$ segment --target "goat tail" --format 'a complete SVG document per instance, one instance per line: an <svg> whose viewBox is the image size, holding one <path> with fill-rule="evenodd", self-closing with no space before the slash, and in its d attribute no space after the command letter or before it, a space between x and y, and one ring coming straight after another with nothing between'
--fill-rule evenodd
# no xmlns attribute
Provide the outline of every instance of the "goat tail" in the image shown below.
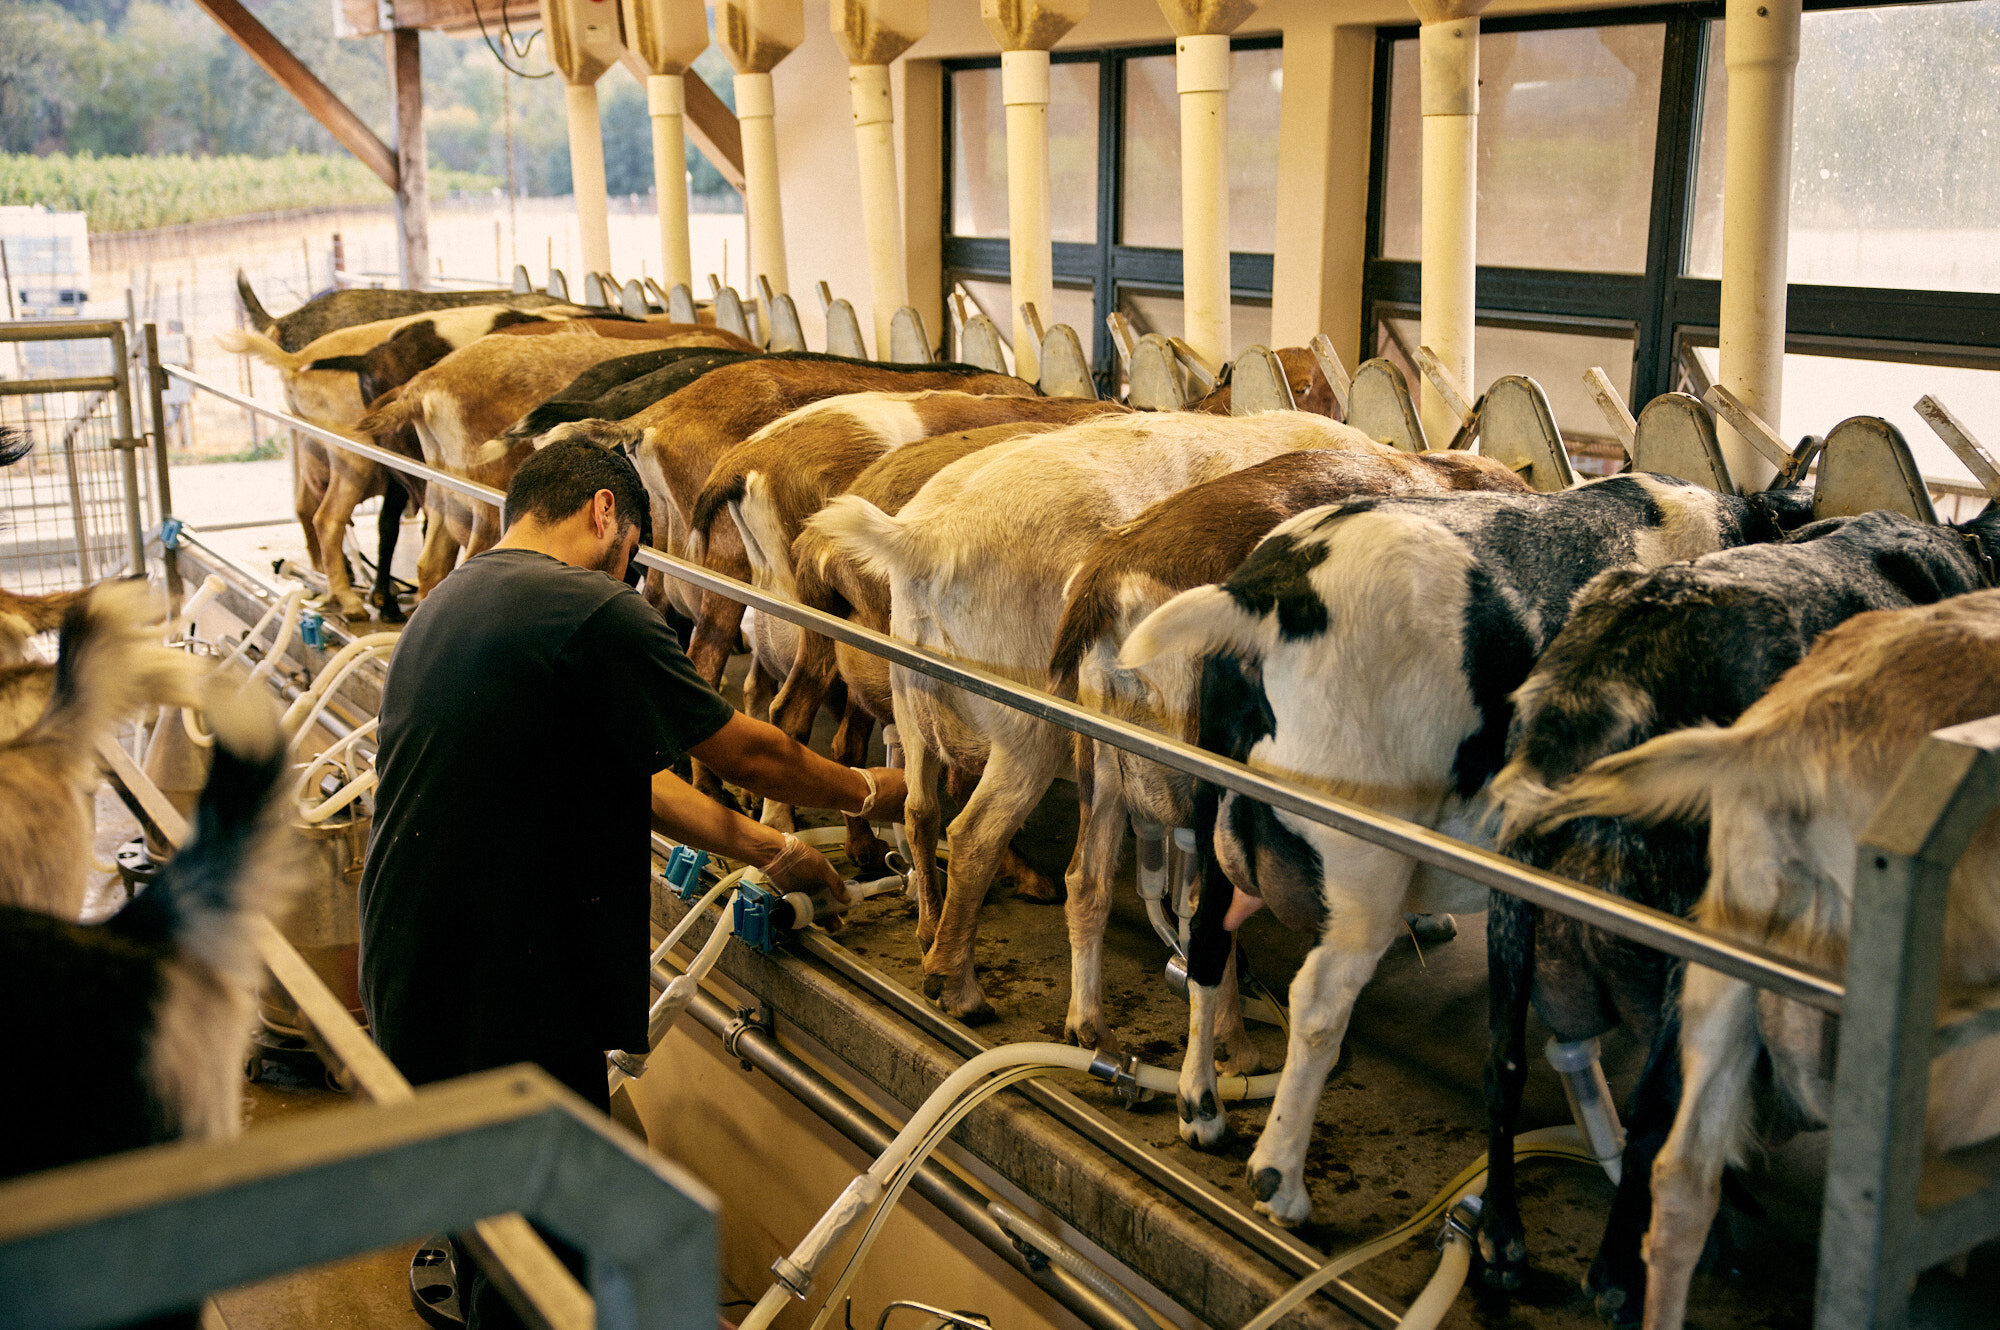
<svg viewBox="0 0 2000 1330"><path fill-rule="evenodd" d="M1579 817L1618 817L1645 824L1706 816L1715 804L1737 801L1764 802L1756 787L1766 773L1749 734L1739 728L1701 726L1658 736L1629 750L1601 758L1531 809L1506 819L1511 829L1547 830Z"/></svg>
<svg viewBox="0 0 2000 1330"><path fill-rule="evenodd" d="M258 915L280 917L309 874L311 862L301 841L276 813L286 769L285 744L276 707L267 692L217 676L208 689L206 719L216 738L211 769L190 825L191 838L164 870L160 881L117 917L116 923L172 937L183 950L250 984L256 982L259 970L249 926ZM145 906L139 918L127 918Z"/></svg>
<svg viewBox="0 0 2000 1330"><path fill-rule="evenodd" d="M1108 627L1116 622L1116 605L1111 579L1099 575L1093 560L1075 575L1066 589L1064 610L1058 628L1049 666L1049 691L1066 700L1075 701L1078 697L1081 663L1094 644L1103 637Z"/></svg>
<svg viewBox="0 0 2000 1330"><path fill-rule="evenodd" d="M207 667L186 653L169 649L161 643L164 613L158 597L140 580L101 583L67 609L62 620L53 694L43 715L15 742L60 747L84 761L99 738L108 734L117 722L150 703L196 705L201 699L200 681Z"/></svg>
<svg viewBox="0 0 2000 1330"><path fill-rule="evenodd" d="M236 275L236 287L243 310L253 328L269 331L278 321L267 313L254 293L243 270L239 268Z"/></svg>
<svg viewBox="0 0 2000 1330"><path fill-rule="evenodd" d="M763 585L768 585L794 600L798 598L797 580L794 574L792 540L785 528L773 490L774 477L762 471L750 471L742 477L740 497L732 504L731 510L744 543L748 559Z"/></svg>
<svg viewBox="0 0 2000 1330"><path fill-rule="evenodd" d="M1546 780L1540 770L1532 766L1520 755L1507 762L1493 778L1488 788L1487 797L1491 811L1499 817L1495 843L1503 849L1537 824L1545 810L1557 796L1557 792Z"/></svg>
<svg viewBox="0 0 2000 1330"><path fill-rule="evenodd" d="M1119 655L1119 664L1125 669L1140 669L1168 653L1196 659L1223 652L1251 660L1260 659L1268 645L1264 617L1246 611L1231 593L1219 585L1207 585L1180 593L1142 620L1126 638Z"/></svg>
<svg viewBox="0 0 2000 1330"><path fill-rule="evenodd" d="M809 519L808 527L861 568L885 579L926 565L921 536L918 529L856 494L839 495Z"/></svg>
<svg viewBox="0 0 2000 1330"><path fill-rule="evenodd" d="M35 446L35 439L26 429L4 426L0 426L0 467L9 466L29 455Z"/></svg>
<svg viewBox="0 0 2000 1330"><path fill-rule="evenodd" d="M304 355L287 352L273 339L261 333L247 330L229 329L216 334L217 344L227 353L253 356L270 364L286 374L297 373L306 363Z"/></svg>
<svg viewBox="0 0 2000 1330"><path fill-rule="evenodd" d="M385 442L401 430L414 424L425 404L422 393L411 394L406 384L389 390L374 400L368 412L357 422L356 429L374 439L379 446L390 446Z"/></svg>
<svg viewBox="0 0 2000 1330"><path fill-rule="evenodd" d="M740 471L719 480L713 475L697 495L690 512L688 547L690 557L700 561L705 555L712 526L725 507L735 503L744 493L745 476Z"/></svg>

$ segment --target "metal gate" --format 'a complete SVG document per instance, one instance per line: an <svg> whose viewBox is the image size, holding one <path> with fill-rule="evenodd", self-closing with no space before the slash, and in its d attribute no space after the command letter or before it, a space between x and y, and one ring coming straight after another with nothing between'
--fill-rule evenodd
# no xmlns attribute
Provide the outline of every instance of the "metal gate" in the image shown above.
<svg viewBox="0 0 2000 1330"><path fill-rule="evenodd" d="M138 463L137 451L147 444L137 429L132 388L132 360L123 322L66 320L0 323L0 427L27 431L36 445L27 457L0 471L0 587L28 594L74 588L105 578L145 572L145 530L160 521L155 487Z"/></svg>

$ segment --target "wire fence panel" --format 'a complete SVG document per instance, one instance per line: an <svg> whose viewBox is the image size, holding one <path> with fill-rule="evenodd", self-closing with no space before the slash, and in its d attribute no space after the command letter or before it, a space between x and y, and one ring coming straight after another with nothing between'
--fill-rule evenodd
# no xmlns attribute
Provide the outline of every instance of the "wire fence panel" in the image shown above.
<svg viewBox="0 0 2000 1330"><path fill-rule="evenodd" d="M66 589L135 572L128 501L128 487L135 479L140 527L156 525L160 515L146 472L132 468L120 444L134 435L129 373L122 361L123 338L113 339L99 323L57 331L44 324L0 324L0 427L27 432L36 445L27 457L0 471L0 588L28 594Z"/></svg>

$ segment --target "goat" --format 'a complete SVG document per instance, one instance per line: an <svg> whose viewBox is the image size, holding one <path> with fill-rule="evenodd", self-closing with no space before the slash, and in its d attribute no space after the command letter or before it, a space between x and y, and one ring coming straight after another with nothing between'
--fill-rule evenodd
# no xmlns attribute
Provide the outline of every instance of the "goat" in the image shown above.
<svg viewBox="0 0 2000 1330"><path fill-rule="evenodd" d="M938 435L1022 422L1066 424L1127 410L1118 404L1084 399L978 395L926 389L920 392L847 394L814 402L775 421L724 453L714 464L689 516L693 547L704 563L771 589L790 585L791 546L808 518L853 481L866 466L897 447ZM797 665L799 629L760 614L746 623L757 674L789 685ZM808 674L771 706L771 721L796 739L806 739L825 694L819 675ZM731 548L711 537L726 510L742 562L711 559L708 550ZM766 819L782 827L789 822L789 810L767 803ZM701 605L706 614L720 598L707 598Z"/></svg>
<svg viewBox="0 0 2000 1330"><path fill-rule="evenodd" d="M250 328L274 341L285 351L296 353L323 336L347 327L472 306L498 305L521 310L537 310L566 303L540 293L519 294L500 289L450 292L440 292L362 288L330 291L312 299L284 317L268 315L253 292L243 271L237 273L237 293Z"/></svg>
<svg viewBox="0 0 2000 1330"><path fill-rule="evenodd" d="M1643 826L1612 819L1576 819L1546 833L1528 830L1553 790L1595 760L1659 734L1733 720L1804 656L1821 634L1863 611L1930 603L1980 587L1986 561L2000 554L2000 508L1954 531L1883 512L1814 522L1782 542L1731 549L1655 569L1619 568L1600 574L1581 592L1566 622L1515 695L1508 761L1490 785L1501 819L1498 847L1517 859L1676 915L1688 914L1708 877L1705 826L1681 819ZM1489 1284L1515 1286L1527 1261L1512 1172L1515 1125L1526 1070L1525 1031L1529 999L1560 1042L1585 1041L1620 1023L1653 1052L1634 1096L1617 1197L1586 1286L1608 1318L1636 1320L1645 1290L1638 1245L1651 1203L1647 1179L1679 1098L1673 994L1679 967L1656 953L1496 891L1488 921L1491 1043L1487 1073L1491 1167L1480 1239Z"/></svg>
<svg viewBox="0 0 2000 1330"><path fill-rule="evenodd" d="M1614 818L1640 823L1707 818L1709 875L1692 917L1703 928L1836 972L1845 966L1858 836L1928 732L2000 712L2000 591L1986 590L1921 607L1863 613L1823 635L1808 655L1728 727L1702 726L1665 734L1590 765L1540 811L1537 828L1551 830L1571 817ZM1679 1058L1684 1086L1672 1126L1653 1166L1651 1220L1643 1245L1648 1271L1644 1325L1669 1330L1683 1322L1693 1268L1717 1208L1724 1164L1743 1162L1752 1137L1751 1087L1764 1057L1784 1108L1809 1124L1829 1121L1833 1088L1822 1067L1826 1014L1702 966L1688 966L1681 980ZM2000 817L1989 814L1951 874L1943 933L1941 1009L2000 980ZM1984 1039L1931 1062L1925 1144L1933 1152L1965 1147L2000 1133L2000 1044Z"/></svg>
<svg viewBox="0 0 2000 1330"><path fill-rule="evenodd" d="M308 862L292 834L269 815L285 771L283 743L273 705L259 690L212 697L207 716L216 737L214 765L196 815L196 835L151 885L104 923L87 927L15 905L0 905L0 987L14 1023L8 1044L9 1093L0 1097L0 1179L169 1140L225 1140L239 1130L242 1069L262 967L252 941L266 911L279 911L303 880ZM72 759L34 741L0 750L0 833L15 841L68 840L65 829L30 830L49 816L48 787L69 779ZM96 712L125 688L105 664L74 661L64 667L59 692L72 689L64 705ZM75 650L98 653L102 605L75 614ZM78 1075L79 1049L93 1050L91 1074ZM87 844L71 844L71 868L87 861Z"/></svg>
<svg viewBox="0 0 2000 1330"><path fill-rule="evenodd" d="M35 667L26 665L13 674L13 707L17 721L43 687L48 689L46 707L0 747L0 809L34 810L0 818L0 903L71 920L80 915L87 887L97 770L96 747L117 722L150 703L195 704L200 666L191 656L162 646L159 606L142 581L100 583L63 615L58 661L47 683L34 678Z"/></svg>
<svg viewBox="0 0 2000 1330"><path fill-rule="evenodd" d="M847 557L808 523L794 542L790 560L771 565L774 588L805 605L884 633L890 632L890 592L887 579ZM842 725L831 747L840 760L854 766L865 760L865 743L874 724L894 724L893 699L888 663L875 655L811 633L802 633L794 672L786 687L804 671L824 695L837 679L847 696ZM1063 427L1052 423L1017 423L940 436L892 450L857 476L847 491L891 515L897 514L933 476L956 461L1006 441L1050 432ZM864 818L846 818L848 857L869 877L888 872L887 850ZM996 881L1013 882L1022 895L1035 899L1053 899L1057 888L1009 846L995 873ZM954 798L963 800L977 776L953 764L946 754L946 783Z"/></svg>
<svg viewBox="0 0 2000 1330"><path fill-rule="evenodd" d="M543 338L493 337L464 346L421 372L385 400L379 400L355 428L383 445L403 429L413 429L429 465L502 489L530 450L524 445L490 452L484 446L533 407L594 365L632 354L635 343L588 336ZM443 494L433 494L431 522L419 561L419 600L452 570L462 546L470 556L481 552L499 538L499 513L486 505ZM706 338L714 331L703 327L694 332L670 334L656 350L685 347L687 338Z"/></svg>
<svg viewBox="0 0 2000 1330"><path fill-rule="evenodd" d="M1309 350L1287 346L1275 352L1285 371L1296 409L1340 420L1341 414L1331 386ZM1226 366L1222 380L1214 390L1185 409L1192 411L1220 415L1231 415L1233 396L1229 372L1234 366Z"/></svg>
<svg viewBox="0 0 2000 1330"><path fill-rule="evenodd" d="M528 336L551 335L591 335L637 341L670 341L677 346L703 346L749 354L759 353L761 348L739 335L711 325L674 323L661 316L638 319L598 315L560 321L525 322L498 331L510 335Z"/></svg>
<svg viewBox="0 0 2000 1330"><path fill-rule="evenodd" d="M1478 489L1526 493L1529 486L1504 465L1468 452L1403 453L1375 442L1345 426L1328 423L1313 451L1288 453L1173 495L1098 540L1069 582L1049 669L1051 692L1188 741L1196 736L1199 660L1165 656L1141 671L1123 671L1116 662L1120 646L1136 624L1179 592L1227 578L1272 527L1304 510L1365 495L1442 493ZM1101 960L1103 931L1128 819L1164 829L1194 824L1194 781L1176 771L1079 737L1076 757L1082 828L1067 884L1073 984L1064 1036L1086 1046L1116 1047L1101 1006ZM1230 1072L1249 1071L1256 1060L1232 1001L1216 1039ZM1235 992L1225 976L1222 991Z"/></svg>
<svg viewBox="0 0 2000 1330"><path fill-rule="evenodd" d="M1291 450L1322 446L1337 431L1323 418L1292 411L1231 418L1181 413L1141 413L1098 420L996 447L945 468L895 517L852 494L835 499L811 521L824 537L891 585L891 629L898 637L1028 683L1043 681L1063 607L1062 586L1099 537L1171 494ZM964 694L899 666L891 671L894 710L910 789L905 818L913 854L926 993L953 1017L982 1020L993 1015L974 974L976 915L1002 849L1056 777L1069 745L1062 731L1008 707ZM978 774L977 787L950 829L952 853L947 888L940 898L932 855L938 826L936 780L940 760Z"/></svg>
<svg viewBox="0 0 2000 1330"><path fill-rule="evenodd" d="M87 591L63 591L36 595L15 593L0 589L0 667L27 659L26 644L33 636L57 629L69 608L87 595Z"/></svg>
<svg viewBox="0 0 2000 1330"><path fill-rule="evenodd" d="M753 353L699 348L678 348L621 357L592 367L516 421L495 442L509 446L532 442L559 424L590 419L621 420L638 413L717 367L751 358Z"/></svg>
<svg viewBox="0 0 2000 1330"><path fill-rule="evenodd" d="M652 528L669 553L689 551L693 505L712 468L727 449L792 411L825 398L858 392L939 389L978 394L1036 396L1035 388L1018 378L956 363L902 366L795 353L761 357L714 369L670 396L621 422L583 421L559 426L544 438L583 437L604 446L626 446L653 500ZM687 651L700 677L712 684L719 681L738 636L744 607L726 597L705 593L648 570L648 596L657 605L668 605L698 624ZM707 565L742 579L750 570L734 526L715 529L703 552Z"/></svg>
<svg viewBox="0 0 2000 1330"><path fill-rule="evenodd" d="M1650 566L1776 535L1809 515L1810 497L1801 489L1728 497L1669 479L1634 472L1555 493L1366 499L1304 513L1275 528L1225 584L1183 592L1139 624L1126 639L1119 664L1135 670L1164 655L1204 658L1198 739L1202 746L1408 820L1477 836L1474 798L1500 765L1512 695L1563 621L1571 598L1598 570L1635 561ZM1213 1147L1227 1127L1217 1108L1212 1051L1205 1033L1235 926L1267 901L1286 926L1319 935L1291 986L1292 1022L1279 1090L1248 1170L1258 1210L1289 1226L1311 1213L1302 1167L1324 1081L1336 1060L1353 1003L1408 912L1479 909L1487 894L1461 879L1431 870L1369 842L1204 786L1194 821L1203 876L1190 949L1191 1043L1180 1078L1181 1135L1193 1146Z"/></svg>
<svg viewBox="0 0 2000 1330"><path fill-rule="evenodd" d="M501 306L482 305L344 328L316 340L294 354L262 334L231 330L217 336L225 351L258 357L278 370L290 411L317 425L350 438L363 438L357 427L370 401L446 355L504 326L541 318ZM364 601L353 587L343 548L353 509L363 500L387 492L386 471L376 461L303 437L294 502L312 565L327 577L329 599L346 619L363 621L369 617ZM397 526L384 520L378 527L377 589L386 605L395 600L389 573ZM547 313L585 313L581 306L556 306ZM371 392L363 394L364 376Z"/></svg>

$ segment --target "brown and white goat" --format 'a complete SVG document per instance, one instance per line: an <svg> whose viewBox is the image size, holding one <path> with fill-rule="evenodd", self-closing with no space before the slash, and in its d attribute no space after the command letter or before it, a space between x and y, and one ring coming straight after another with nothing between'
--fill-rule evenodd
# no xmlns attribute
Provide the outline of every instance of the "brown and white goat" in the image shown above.
<svg viewBox="0 0 2000 1330"><path fill-rule="evenodd" d="M1112 417L996 447L944 469L895 517L852 495L837 498L811 521L823 535L891 584L891 631L908 641L1037 687L1044 683L1064 603L1062 588L1098 539L1169 495L1286 452L1325 445L1334 429L1324 418L1290 411L1227 419L1177 411ZM913 853L927 994L960 1019L992 1015L974 973L976 914L1004 846L1049 787L1071 749L1067 733L1009 707L971 696L905 669L891 669L894 708L911 790L905 813ZM938 831L937 775L944 758L980 773L977 787L950 829L952 853L947 891L939 893L930 852Z"/></svg>
<svg viewBox="0 0 2000 1330"><path fill-rule="evenodd" d="M314 341L339 329L473 306L497 305L515 309L540 311L566 303L537 292L517 293L501 289L450 292L373 288L355 288L330 291L313 298L285 316L272 316L262 306L240 268L237 275L237 293L249 326L292 353L301 350Z"/></svg>
<svg viewBox="0 0 2000 1330"><path fill-rule="evenodd" d="M1669 733L1587 767L1550 807L1543 826L1582 816L1655 820L1708 816L1710 877L1693 915L1702 927L1837 972L1846 965L1858 837L1930 731L2000 713L2000 591L1982 591L1923 607L1862 613L1823 635L1809 654L1727 729L1708 727ZM1682 1095L1674 1125L1654 1164L1652 1221L1644 1243L1648 1271L1644 1325L1650 1330L1670 1330L1684 1321L1692 1273L1718 1206L1724 1164L1744 1162L1754 1134L1752 1087L1764 1055L1788 1109L1822 1125L1831 1119L1832 1085L1823 1072L1825 1014L1704 967L1686 969L1681 1000ZM1986 817L1950 876L1943 931L1941 1004L2000 984L2000 813ZM1945 1152L2000 1136L2000 1043L1988 1038L1945 1054L1931 1064L1925 1134L1926 1148Z"/></svg>
<svg viewBox="0 0 2000 1330"><path fill-rule="evenodd" d="M1226 579L1273 526L1310 508L1370 495L1439 494L1475 489L1528 493L1529 487L1505 465L1467 452L1406 453L1381 445L1349 426L1321 423L1322 441L1173 495L1100 538L1070 581L1050 665L1051 691L1191 743L1196 738L1201 661L1171 652L1138 669L1122 668L1117 657L1126 637L1141 620L1180 592ZM1127 825L1147 826L1156 845L1166 830L1195 825L1195 781L1182 773L1078 737L1077 772L1082 811L1078 848L1068 874L1067 906L1073 979L1065 1036L1087 1046L1114 1046L1100 997L1102 940ZM1240 1013L1232 1002L1216 1037L1229 1072L1249 1072L1258 1058L1242 1032ZM1224 1001L1236 986L1225 976Z"/></svg>
<svg viewBox="0 0 2000 1330"><path fill-rule="evenodd" d="M216 738L215 761L196 815L198 834L147 889L102 924L87 927L15 905L0 904L0 998L9 1009L8 1092L0 1098L0 1179L165 1141L227 1139L240 1128L241 1072L262 968L253 938L266 912L279 913L303 879L307 862L293 834L269 815L285 771L283 740L271 700L259 690L215 691L206 714ZM48 790L69 777L73 762L54 746L0 747L0 836L51 845L71 839L62 813ZM125 686L100 663L79 662L67 678L80 691L71 706L100 712ZM76 612L76 649L99 652L107 605ZM67 846L71 868L88 862L88 841ZM78 1050L94 1050L90 1073L78 1075Z"/></svg>
<svg viewBox="0 0 2000 1330"><path fill-rule="evenodd" d="M363 442L374 441L358 427L372 396L400 384L429 365L499 328L538 318L500 305L480 305L341 328L292 353L264 334L234 330L217 335L223 350L259 358L278 370L290 412L326 429ZM353 510L362 500L386 493L386 471L376 461L302 437L294 502L312 565L326 576L330 601L346 619L368 619L366 603L353 587L343 548ZM545 314L585 313L581 306L550 306ZM388 558L378 557L378 575L386 581ZM393 550L393 526L380 533ZM369 393L363 394L362 378L369 379Z"/></svg>
<svg viewBox="0 0 2000 1330"><path fill-rule="evenodd" d="M911 393L856 393L825 399L790 413L724 453L712 469L691 513L692 543L705 565L732 572L707 556L718 526L733 527L752 582L787 595L791 586L791 547L808 518L849 485L868 465L894 449L937 435L1025 422L1065 425L1127 409L1115 403L1069 398L995 396L928 390ZM799 629L769 615L745 616L746 633L758 673L790 685L798 657ZM772 707L772 722L803 741L825 696L825 683L815 692L804 678ZM767 814L780 826L789 820L787 812L767 805Z"/></svg>
<svg viewBox="0 0 2000 1330"><path fill-rule="evenodd" d="M823 696L838 682L846 694L841 728L832 743L836 758L850 765L862 764L873 725L894 725L893 696L888 662L871 653L810 633L801 633L798 662L786 687L803 671ZM787 569L792 585L774 588L802 604L884 633L890 632L890 591L887 579L849 557L808 524L795 541ZM994 445L1063 428L1049 423L1018 423L930 438L892 451L864 470L846 491L893 515L900 512L931 478L951 464ZM846 818L848 857L871 877L887 872L886 848L864 818ZM1055 900L1059 888L1009 847L996 871L996 880L1014 882L1019 893L1032 899ZM953 765L946 754L946 786L957 800L969 794L978 774ZM782 711L786 704L782 691L775 708Z"/></svg>
<svg viewBox="0 0 2000 1330"><path fill-rule="evenodd" d="M1275 352L1286 374L1294 399L1295 409L1340 420L1341 413L1331 386L1310 352L1304 348L1286 347ZM1231 415L1233 398L1232 383L1224 382L1204 397L1190 404L1186 409L1209 414Z"/></svg>
<svg viewBox="0 0 2000 1330"><path fill-rule="evenodd" d="M592 366L642 350L711 345L717 330L697 326L643 343L588 335L486 338L443 357L369 412L357 427L380 444L406 429L414 429L425 461L436 468L505 490L513 472L533 450L525 444L492 450L484 447L524 415ZM499 538L499 514L486 505L434 490L428 498L432 519L419 562L419 599L455 567L461 546L470 554L480 553Z"/></svg>
<svg viewBox="0 0 2000 1330"><path fill-rule="evenodd" d="M98 782L97 744L120 722L150 703L196 704L201 667L191 656L162 646L163 618L155 595L140 581L101 583L69 607L63 616L59 657L51 675L44 667L21 665L6 671L13 720L22 721L40 693L47 702L32 719L0 745L0 903L66 919L78 918L85 898L94 823L92 802Z"/></svg>
<svg viewBox="0 0 2000 1330"><path fill-rule="evenodd" d="M693 543L692 509L713 468L727 450L791 412L827 398L854 393L941 390L990 395L1037 396L1035 388L1018 378L961 365L896 366L828 357L766 357L719 367L650 407L620 422L584 421L560 425L544 438L582 437L605 446L627 446L652 499L655 540L671 553L688 553ZM736 601L649 574L648 594L655 604L669 604L698 623L687 652L702 679L718 682L738 638L744 608ZM750 569L734 523L714 527L701 552L707 566L746 579Z"/></svg>
<svg viewBox="0 0 2000 1330"><path fill-rule="evenodd" d="M515 336L590 335L636 341L659 341L672 339L672 345L702 346L756 353L762 350L746 339L726 330L708 325L670 322L665 316L653 316L643 319L590 317L540 323L526 322L496 331Z"/></svg>

